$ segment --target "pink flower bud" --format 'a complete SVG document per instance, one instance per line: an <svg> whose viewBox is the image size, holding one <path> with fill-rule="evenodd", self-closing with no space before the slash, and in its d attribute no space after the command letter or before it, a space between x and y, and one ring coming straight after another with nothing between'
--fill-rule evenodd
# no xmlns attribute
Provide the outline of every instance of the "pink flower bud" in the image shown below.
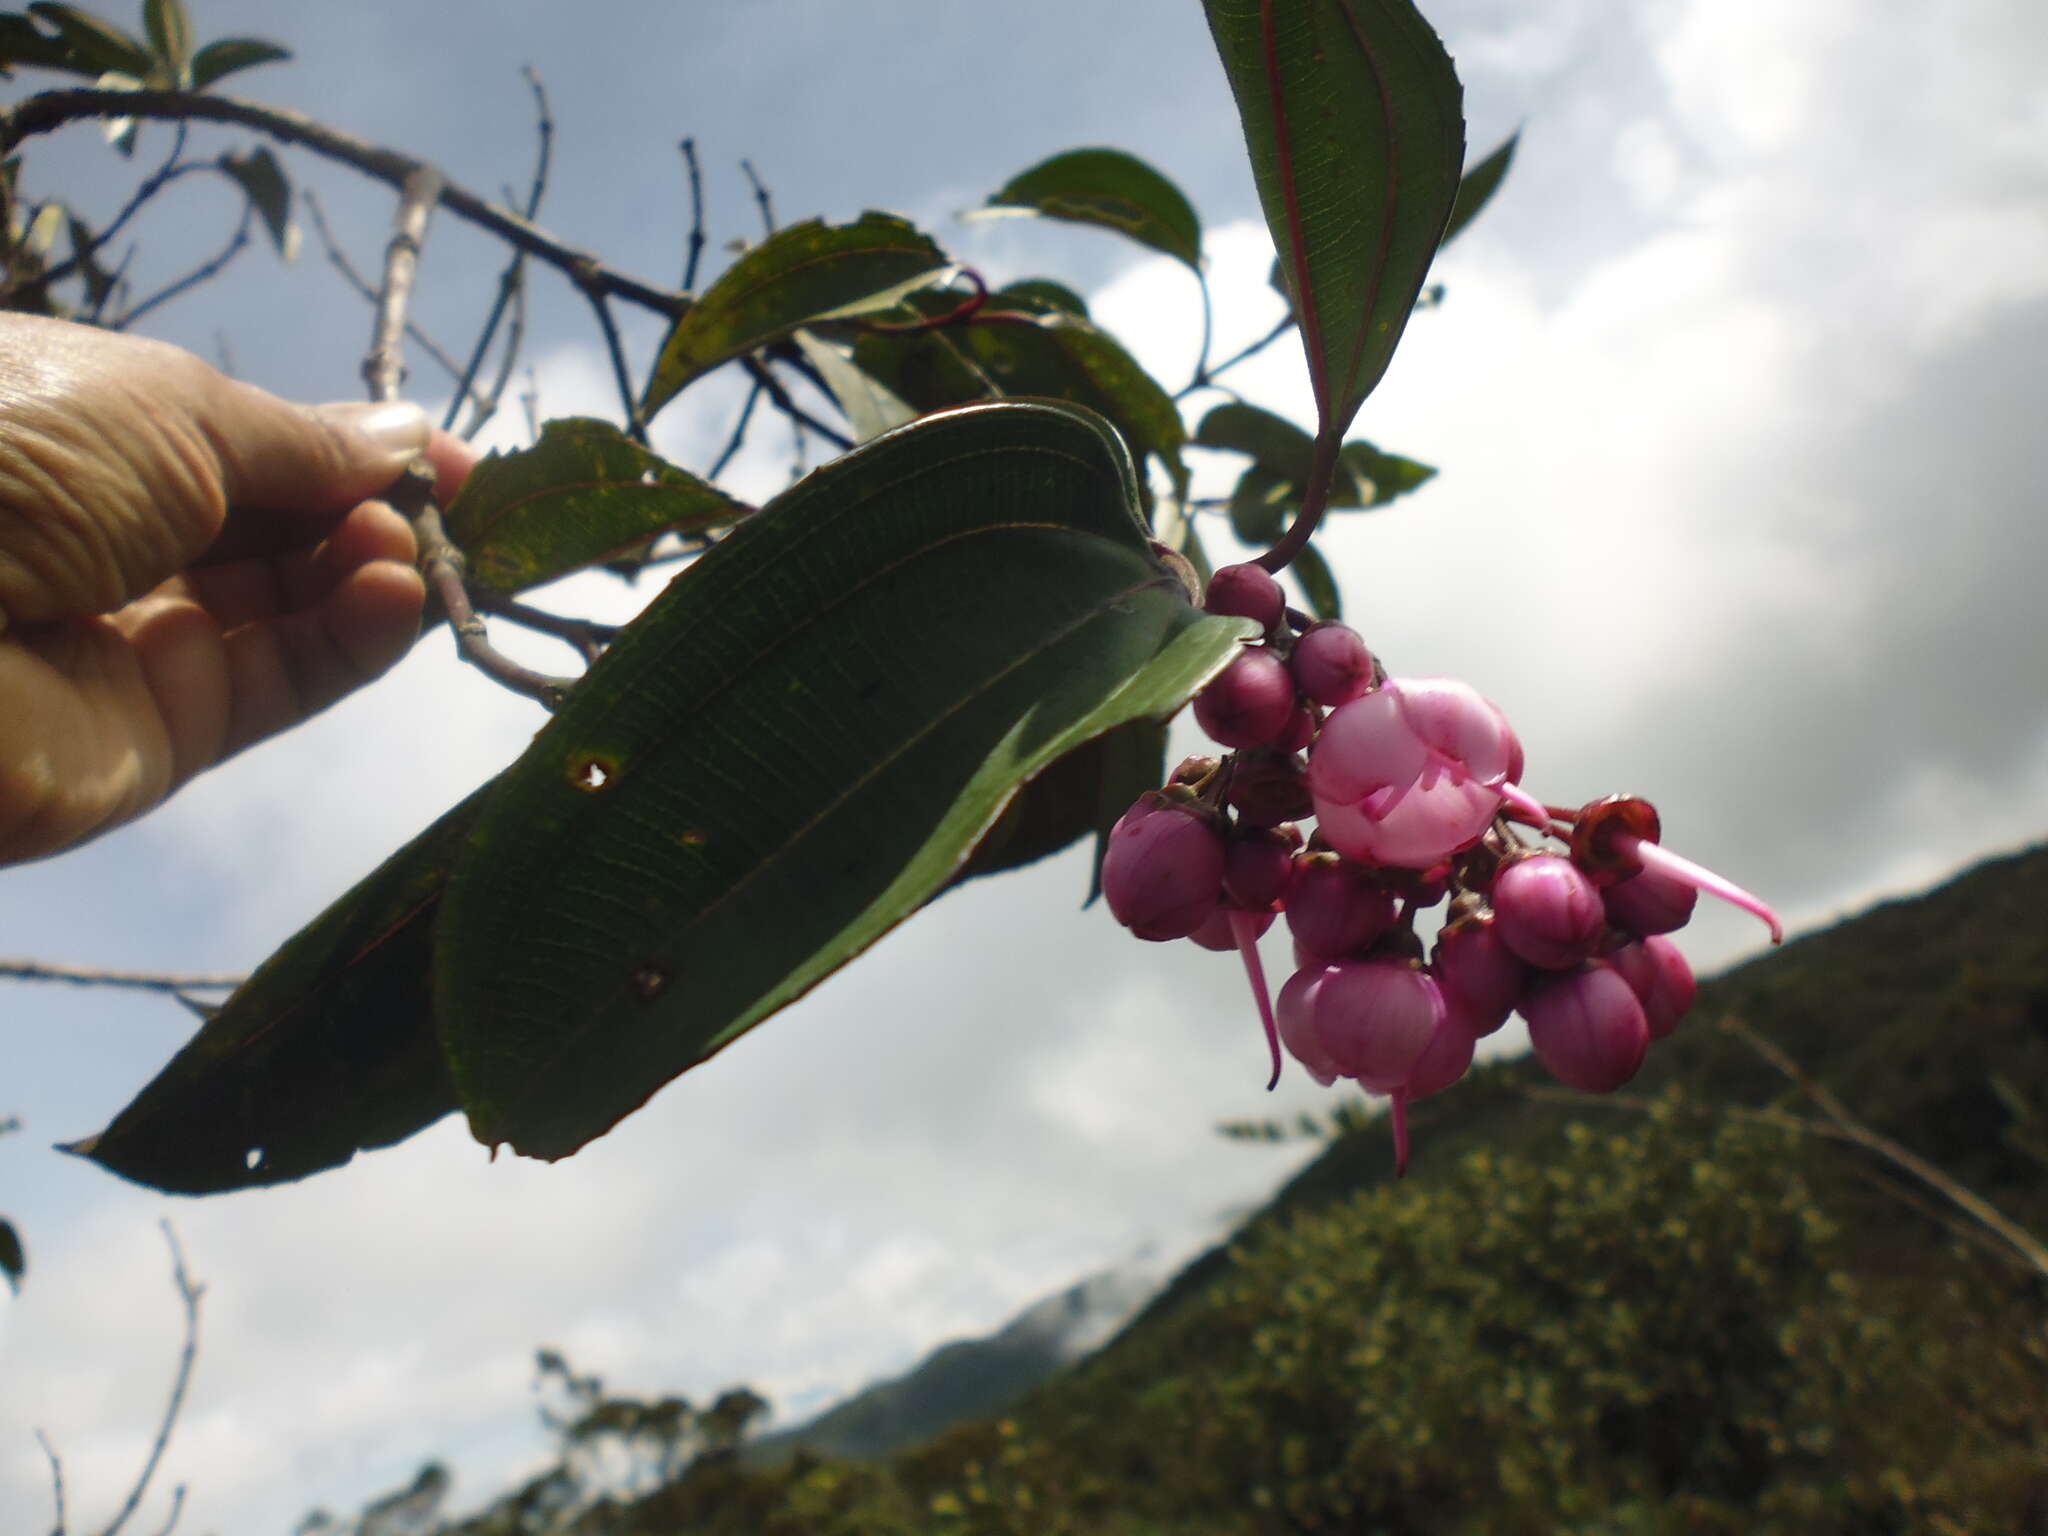
<svg viewBox="0 0 2048 1536"><path fill-rule="evenodd" d="M1319 727L1320 716L1314 706L1306 702L1297 702L1294 713L1288 725L1272 744L1276 750L1289 754L1304 750L1312 744Z"/></svg>
<svg viewBox="0 0 2048 1536"><path fill-rule="evenodd" d="M1291 839L1276 829L1245 829L1226 846L1224 892L1232 904L1249 911L1269 913L1274 904L1283 899L1294 877L1294 848L1299 842L1298 830Z"/></svg>
<svg viewBox="0 0 2048 1536"><path fill-rule="evenodd" d="M1227 792L1228 801L1246 824L1262 827L1272 827L1304 817L1314 809L1300 763L1290 754L1261 749L1242 752L1237 756Z"/></svg>
<svg viewBox="0 0 2048 1536"><path fill-rule="evenodd" d="M1287 922L1298 945L1315 956L1332 961L1363 949L1386 932L1396 918L1396 903L1392 894L1373 885L1361 868L1331 854L1308 854L1295 859L1295 869L1286 904Z"/></svg>
<svg viewBox="0 0 2048 1536"><path fill-rule="evenodd" d="M1605 927L1605 912L1598 892L1589 879L1561 854L1539 854L1512 862L1496 876L1491 895L1499 936L1509 949L1532 964L1551 970L1566 970L1592 957Z"/></svg>
<svg viewBox="0 0 2048 1536"><path fill-rule="evenodd" d="M1374 662L1361 636L1351 628L1338 622L1313 625L1298 638L1288 662L1300 692L1326 708L1335 708L1364 695L1373 686Z"/></svg>
<svg viewBox="0 0 2048 1536"><path fill-rule="evenodd" d="M1324 1050L1314 1028L1314 1002L1328 966L1312 962L1296 971L1282 987L1277 1000L1277 1025L1280 1038L1288 1050L1321 1086L1327 1086L1343 1075Z"/></svg>
<svg viewBox="0 0 2048 1536"><path fill-rule="evenodd" d="M1527 799L1506 780L1520 748L1500 711L1466 685L1447 679L1394 680L1330 713L1311 752L1308 781L1322 833L1336 850L1364 863L1425 869L1476 843L1507 798Z"/></svg>
<svg viewBox="0 0 2048 1536"><path fill-rule="evenodd" d="M1203 603L1204 609L1212 614L1247 617L1269 630L1279 624L1284 614L1285 600L1283 589L1273 575L1255 563L1225 565L1212 575Z"/></svg>
<svg viewBox="0 0 2048 1536"><path fill-rule="evenodd" d="M1402 1092L1409 1101L1426 1098L1451 1086L1464 1076L1472 1064L1476 1042L1474 1035L1462 1027L1454 1015L1447 1014L1437 1027L1402 1087Z"/></svg>
<svg viewBox="0 0 2048 1536"><path fill-rule="evenodd" d="M1216 908L1188 937L1190 941L1205 949L1215 952L1235 952L1240 948L1237 932L1232 920L1234 912L1240 912L1251 920L1255 929L1255 937L1263 934L1275 920L1273 912L1244 912L1240 909L1224 905Z"/></svg>
<svg viewBox="0 0 2048 1536"><path fill-rule="evenodd" d="M1503 943L1493 914L1484 912L1450 922L1439 932L1431 964L1450 1015L1476 1037L1488 1036L1502 1027L1528 982L1529 966Z"/></svg>
<svg viewBox="0 0 2048 1536"><path fill-rule="evenodd" d="M1642 1063L1650 1038L1644 1009L1622 975L1611 966L1595 962L1574 971L1537 977L1520 1003L1535 1053L1552 1075L1567 1086L1588 1092L1610 1092L1631 1080Z"/></svg>
<svg viewBox="0 0 2048 1536"><path fill-rule="evenodd" d="M1313 1017L1316 1036L1328 1060L1372 1092L1392 1093L1407 1080L1445 1015L1443 1002L1432 977L1402 961L1342 961L1329 967L1315 993Z"/></svg>
<svg viewBox="0 0 2048 1536"><path fill-rule="evenodd" d="M1142 797L1111 830L1102 868L1102 891L1113 915L1141 939L1162 941L1190 936L1216 909L1220 900L1225 858L1223 842L1201 811L1154 792Z"/></svg>
<svg viewBox="0 0 2048 1536"><path fill-rule="evenodd" d="M1285 663L1269 649L1261 646L1245 650L1195 698L1194 710L1197 721L1212 739L1231 748L1259 747L1273 742L1287 730L1295 714L1294 683Z"/></svg>
<svg viewBox="0 0 2048 1536"><path fill-rule="evenodd" d="M1638 943L1622 946L1603 957L1626 981L1642 1005L1651 1040L1661 1040L1673 1033L1694 1002L1698 984L1689 964L1672 940L1654 935Z"/></svg>
<svg viewBox="0 0 2048 1536"><path fill-rule="evenodd" d="M1641 873L1605 888L1601 894L1608 922L1625 932L1641 937L1671 933L1685 926L1697 905L1698 889L1660 870L1644 869Z"/></svg>
<svg viewBox="0 0 2048 1536"><path fill-rule="evenodd" d="M1632 875L1653 873L1718 897L1756 916L1768 926L1773 944L1783 943L1783 924L1768 903L1719 874L1660 846L1661 825L1653 805L1639 798L1616 795L1589 804L1577 812L1572 833L1573 859L1603 884L1617 884Z"/></svg>

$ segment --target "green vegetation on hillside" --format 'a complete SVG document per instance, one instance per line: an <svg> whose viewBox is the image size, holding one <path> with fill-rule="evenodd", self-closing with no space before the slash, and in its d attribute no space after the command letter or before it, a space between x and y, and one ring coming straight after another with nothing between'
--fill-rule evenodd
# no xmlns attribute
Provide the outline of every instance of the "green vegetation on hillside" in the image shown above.
<svg viewBox="0 0 2048 1536"><path fill-rule="evenodd" d="M987 1422L968 1424L881 1462L798 1456L765 1466L720 1450L637 1503L588 1506L562 1527L521 1526L505 1506L465 1532L696 1533L1001 1536L1306 1533L1985 1533L2048 1528L2048 1300L2040 1274L1920 1182L1834 1136L1786 1079L1712 1020L1735 1014L1800 1060L1872 1126L1932 1160L2036 1232L2047 1229L2048 849L1988 863L1924 898L1889 905L1740 968L1703 989L1699 1013L1624 1096L1580 1103L1555 1095L1528 1063L1497 1065L1417 1111L1417 1168L1395 1185L1381 1126L1341 1137L1228 1245L1190 1267L1115 1343Z"/></svg>

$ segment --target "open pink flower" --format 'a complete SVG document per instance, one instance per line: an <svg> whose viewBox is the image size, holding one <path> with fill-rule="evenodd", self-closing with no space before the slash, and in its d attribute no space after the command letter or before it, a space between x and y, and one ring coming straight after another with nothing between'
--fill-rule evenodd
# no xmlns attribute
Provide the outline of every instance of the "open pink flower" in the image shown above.
<svg viewBox="0 0 2048 1536"><path fill-rule="evenodd" d="M1476 843L1505 802L1545 819L1542 809L1511 781L1521 762L1521 748L1501 711L1467 685L1452 679L1395 679L1331 712L1311 753L1307 777L1322 835L1338 852L1363 863L1425 869Z"/></svg>

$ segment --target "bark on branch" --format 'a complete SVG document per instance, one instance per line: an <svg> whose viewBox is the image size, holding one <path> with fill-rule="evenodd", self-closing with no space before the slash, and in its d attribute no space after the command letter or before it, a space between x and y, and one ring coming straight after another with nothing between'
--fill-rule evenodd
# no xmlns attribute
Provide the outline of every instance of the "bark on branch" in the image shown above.
<svg viewBox="0 0 2048 1536"><path fill-rule="evenodd" d="M69 89L39 93L0 113L0 157L10 152L25 138L83 120L125 117L156 120L221 122L246 127L350 166L401 191L409 177L426 167L418 158L326 126L301 114L225 96L161 90L129 91ZM445 180L437 192L437 201L455 215L495 235L585 287L632 302L673 319L690 306L690 294L653 285L608 266L590 254L558 240L525 219Z"/></svg>

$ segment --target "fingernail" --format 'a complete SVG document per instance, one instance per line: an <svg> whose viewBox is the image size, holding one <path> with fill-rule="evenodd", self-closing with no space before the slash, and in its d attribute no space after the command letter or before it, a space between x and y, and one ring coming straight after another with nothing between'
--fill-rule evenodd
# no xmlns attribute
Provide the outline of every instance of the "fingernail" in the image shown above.
<svg viewBox="0 0 2048 1536"><path fill-rule="evenodd" d="M320 406L315 409L327 421L372 443L394 461L394 467L401 467L424 453L430 437L430 425L423 408L409 402L344 402Z"/></svg>

